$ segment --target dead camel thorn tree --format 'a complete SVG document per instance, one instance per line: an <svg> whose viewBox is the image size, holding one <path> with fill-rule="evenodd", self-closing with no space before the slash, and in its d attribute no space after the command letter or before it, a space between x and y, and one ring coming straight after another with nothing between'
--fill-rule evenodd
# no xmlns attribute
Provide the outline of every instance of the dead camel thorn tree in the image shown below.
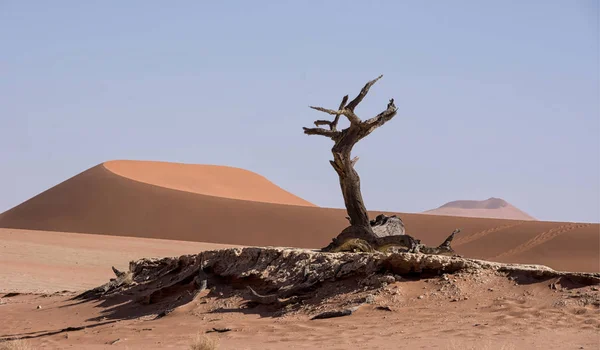
<svg viewBox="0 0 600 350"><path fill-rule="evenodd" d="M337 110L320 107L310 106L310 108L334 116L333 121L325 120L316 120L314 128L303 128L306 135L319 135L327 137L334 141L334 145L331 151L334 159L330 162L338 176L350 224L330 245L322 250L330 251L338 249L348 241L353 240L353 249L360 245L359 250L371 250L391 246L399 246L404 247L409 251L416 252L423 248L419 241L405 234L404 226L401 220L394 216L389 218L382 214L374 221L369 220L368 213L364 204L360 188L360 178L354 167L359 157L351 158L351 153L355 144L392 119L397 113L397 108L394 103L394 98L390 99L386 109L374 117L363 121L356 115L355 110L368 93L370 89L384 75L381 75L375 79L370 81L363 87L358 96L348 103L348 95L344 96ZM336 129L341 116L346 117L351 125L343 130ZM453 252L449 244L457 230L438 249L445 246L444 251Z"/></svg>

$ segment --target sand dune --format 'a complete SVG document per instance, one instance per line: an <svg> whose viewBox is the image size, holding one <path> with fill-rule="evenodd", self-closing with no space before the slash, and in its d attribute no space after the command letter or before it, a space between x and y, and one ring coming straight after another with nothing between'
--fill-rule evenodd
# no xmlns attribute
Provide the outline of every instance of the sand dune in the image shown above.
<svg viewBox="0 0 600 350"><path fill-rule="evenodd" d="M282 189L262 176L244 169L222 166L188 164L150 161L111 161L101 164L107 169L116 174L136 181L167 188L200 194L225 198L271 203L304 206L315 206L315 205Z"/></svg>
<svg viewBox="0 0 600 350"><path fill-rule="evenodd" d="M479 201L475 200L458 200L447 203L435 209L424 212L426 214L430 214L450 216L472 217L489 218L509 219L518 220L536 220L536 219L502 199L493 197L486 200Z"/></svg>
<svg viewBox="0 0 600 350"><path fill-rule="evenodd" d="M193 170L183 174L166 174L177 167L160 163L155 170L152 162L141 165L136 163L122 164L117 163L94 167L52 188L0 215L0 227L49 231L74 232L243 245L266 246L287 246L316 248L324 246L347 225L345 210L320 208L311 206L268 203L285 197L275 185L267 186L268 181L261 183L272 192L259 197L246 188L242 182L232 185L228 190L207 192L211 184L193 185ZM504 262L522 262L544 264L559 270L600 271L600 225L534 221L474 218L417 214L399 214L406 223L408 233L419 238L426 244L437 245L456 227L463 229L454 244L458 253L470 257L492 259ZM253 201L219 197L215 194L235 196L231 189L237 187L243 192L238 196ZM290 194L287 200L298 198ZM202 178L208 182L210 177L206 175Z"/></svg>

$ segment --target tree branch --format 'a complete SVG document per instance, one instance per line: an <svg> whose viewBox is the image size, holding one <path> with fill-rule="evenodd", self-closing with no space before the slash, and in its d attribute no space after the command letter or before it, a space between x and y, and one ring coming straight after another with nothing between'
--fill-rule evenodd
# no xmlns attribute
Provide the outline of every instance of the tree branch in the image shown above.
<svg viewBox="0 0 600 350"><path fill-rule="evenodd" d="M336 116L334 115L342 114L342 111L338 110L327 109L322 107L312 106L308 106L312 109L326 113L332 115Z"/></svg>
<svg viewBox="0 0 600 350"><path fill-rule="evenodd" d="M383 77L383 75L381 75L375 79L370 81L363 87L358 96L349 103L345 108L353 112L356 107L364 98L367 94L369 90L377 81Z"/></svg>
<svg viewBox="0 0 600 350"><path fill-rule="evenodd" d="M331 131L332 127L332 122L331 122L327 120L317 120L313 123L316 124L314 125L318 127L322 125L328 125L330 128Z"/></svg>
<svg viewBox="0 0 600 350"><path fill-rule="evenodd" d="M333 121L330 125L331 130L337 130L337 124L339 120L340 114L336 114L336 115ZM345 95L342 100L338 109L340 111L344 109L348 100L349 96L347 95Z"/></svg>
<svg viewBox="0 0 600 350"><path fill-rule="evenodd" d="M308 135L319 135L328 137L334 139L340 135L342 133L338 131L328 130L327 130L323 128L309 128L303 127L304 133Z"/></svg>
<svg viewBox="0 0 600 350"><path fill-rule="evenodd" d="M366 120L363 124L366 128L373 129L381 126L391 119L395 116L397 112L397 108L394 103L393 97L388 104L387 109L376 116L370 119Z"/></svg>
<svg viewBox="0 0 600 350"><path fill-rule="evenodd" d="M343 114L347 117L351 124L360 124L361 122L360 118L352 111L346 108L343 110Z"/></svg>

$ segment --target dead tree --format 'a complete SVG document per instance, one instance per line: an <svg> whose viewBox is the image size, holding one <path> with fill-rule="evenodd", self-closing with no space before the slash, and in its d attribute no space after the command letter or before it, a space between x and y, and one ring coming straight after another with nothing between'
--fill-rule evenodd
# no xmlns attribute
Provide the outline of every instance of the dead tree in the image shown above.
<svg viewBox="0 0 600 350"><path fill-rule="evenodd" d="M401 228L397 233L381 235L372 228L382 223L376 220L370 221L362 196L360 186L360 178L354 167L359 157L351 158L351 153L355 144L392 119L397 113L397 108L394 103L394 98L390 99L386 109L374 117L363 121L355 114L355 109L365 97L371 88L383 75L379 75L376 79L369 81L352 101L348 102L348 95L344 96L337 110L313 106L309 108L332 115L334 120L316 120L314 128L303 128L306 135L319 135L327 137L335 141L332 149L333 159L330 163L338 175L350 226L337 236L328 247L322 249L326 251L331 251L338 248L348 241L357 239L363 241L375 249L382 246L397 245L406 247L408 251L417 252L420 245L419 241L404 233L403 225L400 219ZM349 127L339 131L337 127L341 116L347 118L350 123Z"/></svg>
<svg viewBox="0 0 600 350"><path fill-rule="evenodd" d="M303 128L306 135L319 135L331 138L335 142L332 151L334 160L329 161L338 175L341 188L350 223L356 232L358 238L362 238L370 242L374 236L366 208L364 204L360 188L360 178L354 167L359 157L351 158L351 152L355 144L394 117L397 112L397 108L394 104L394 99L390 100L385 110L373 118L363 121L355 114L355 109L365 97L370 89L382 76L368 82L362 89L356 98L348 103L348 95L344 96L337 110L311 106L310 108L335 116L333 121L325 120L318 120L314 122L315 128ZM351 125L343 130L336 129L340 116L346 117ZM328 125L328 129L321 127Z"/></svg>

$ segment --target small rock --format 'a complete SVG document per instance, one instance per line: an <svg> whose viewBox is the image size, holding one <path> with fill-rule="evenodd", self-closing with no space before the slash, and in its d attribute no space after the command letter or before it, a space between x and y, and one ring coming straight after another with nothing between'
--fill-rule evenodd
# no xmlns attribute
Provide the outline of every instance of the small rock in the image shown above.
<svg viewBox="0 0 600 350"><path fill-rule="evenodd" d="M41 309L42 307L43 306L39 305L38 304L37 309Z"/></svg>
<svg viewBox="0 0 600 350"><path fill-rule="evenodd" d="M388 306L377 306L376 308L377 310L388 311L392 311L392 309Z"/></svg>
<svg viewBox="0 0 600 350"><path fill-rule="evenodd" d="M595 291L599 291L600 289L598 287L594 286L590 288L592 289L590 290Z"/></svg>
<svg viewBox="0 0 600 350"><path fill-rule="evenodd" d="M424 295L420 295L419 297L418 295L418 299L423 299L424 297Z"/></svg>
<svg viewBox="0 0 600 350"><path fill-rule="evenodd" d="M495 290L492 288L488 288L488 291L492 292Z"/></svg>
<svg viewBox="0 0 600 350"><path fill-rule="evenodd" d="M210 330L206 331L206 333L213 333L211 332L223 333L228 332L232 330L231 328L218 328L214 327Z"/></svg>
<svg viewBox="0 0 600 350"><path fill-rule="evenodd" d="M109 345L113 345L121 341L121 340L122 339L118 338L112 341L107 342L106 344Z"/></svg>
<svg viewBox="0 0 600 350"><path fill-rule="evenodd" d="M375 296L371 294L367 295L364 299L364 302L368 304L373 304L375 301Z"/></svg>

